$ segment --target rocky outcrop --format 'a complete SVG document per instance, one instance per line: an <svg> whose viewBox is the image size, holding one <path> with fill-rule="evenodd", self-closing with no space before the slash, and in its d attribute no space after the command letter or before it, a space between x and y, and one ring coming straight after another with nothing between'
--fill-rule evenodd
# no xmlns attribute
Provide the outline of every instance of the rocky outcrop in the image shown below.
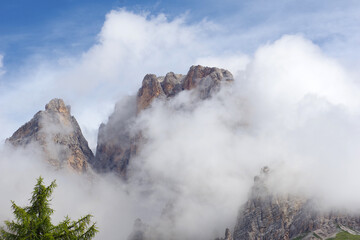
<svg viewBox="0 0 360 240"><path fill-rule="evenodd" d="M233 240L233 238L231 232L228 228L226 228L225 233L225 237L223 238L217 238L214 240Z"/></svg>
<svg viewBox="0 0 360 240"><path fill-rule="evenodd" d="M249 199L239 212L233 235L234 240L260 240L281 239L285 240L297 238L302 239L326 239L335 236L342 228L349 228L355 231L360 231L360 217L347 215L336 212L321 212L315 203L311 200L300 197L287 195L288 196L279 196L271 193L267 187L266 182L270 169L266 167L262 169L260 176L255 177L253 187Z"/></svg>
<svg viewBox="0 0 360 240"><path fill-rule="evenodd" d="M187 90L192 90L198 95L200 99L206 99L219 90L221 83L232 82L233 78L232 74L228 71L223 69L198 66L192 66L186 75L176 74L170 72L163 76L158 77L153 74L147 74L143 79L141 88L139 89L136 97L130 98L116 105L114 113L110 116L107 124L102 124L99 129L98 138L98 144L95 158L91 163L94 169L100 172L107 172L112 171L126 178L127 172L127 167L132 157L136 154L141 137L140 133L131 132L131 127L137 115L143 110L151 106L151 103L156 99L169 99L175 96L182 91Z"/></svg>
<svg viewBox="0 0 360 240"><path fill-rule="evenodd" d="M6 142L16 147L25 147L31 144L38 144L43 151L46 159L53 165L58 168L67 167L77 172L84 172L88 170L88 162L94 158L93 154L88 145L75 118L70 113L70 107L65 105L63 99L52 99L45 107L45 111L40 111L34 115L32 119L17 130Z"/></svg>
<svg viewBox="0 0 360 240"><path fill-rule="evenodd" d="M226 70L213 67L204 67L199 65L197 66L192 66L186 75L176 74L172 72L167 73L165 77L162 76L158 77L153 74L149 74L144 77L141 88L139 90L137 96L137 113L148 107L155 98L163 97L167 98L172 97L184 90L191 90L196 88L201 99L209 98L211 95L219 90L221 82L230 82L234 80L232 74Z"/></svg>
<svg viewBox="0 0 360 240"><path fill-rule="evenodd" d="M162 78L157 78L156 75L152 74L147 74L144 78L142 83L142 87L140 88L138 92L137 105L137 112L139 112L149 106L153 100L154 99L162 96L166 96L162 88L160 81L158 81Z"/></svg>
<svg viewBox="0 0 360 240"><path fill-rule="evenodd" d="M211 95L219 90L221 82L230 82L234 80L232 74L228 71L223 69L204 67L199 65L197 66L192 66L187 74L184 79L183 85L183 89L189 90L197 88L200 94L200 98L203 99L210 97Z"/></svg>
<svg viewBox="0 0 360 240"><path fill-rule="evenodd" d="M109 172L114 172L125 178L126 176L127 169L131 156L136 155L137 143L137 139L131 131L131 127L136 117L136 97L130 97L117 103L115 107L114 113L110 116L107 124L101 124L99 129L96 153L96 157L90 162L94 169L100 173Z"/></svg>

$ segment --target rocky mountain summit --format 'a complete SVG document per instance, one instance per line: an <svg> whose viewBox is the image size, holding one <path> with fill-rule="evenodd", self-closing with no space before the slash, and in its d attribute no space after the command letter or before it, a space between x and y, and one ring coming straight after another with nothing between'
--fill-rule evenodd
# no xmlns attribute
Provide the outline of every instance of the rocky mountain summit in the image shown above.
<svg viewBox="0 0 360 240"><path fill-rule="evenodd" d="M131 126L137 115L143 110L151 106L151 103L156 99L170 99L181 92L188 90L193 90L198 96L200 100L206 99L219 90L222 83L232 82L234 80L232 74L228 71L224 69L205 67L199 65L191 67L186 75L177 74L170 72L163 76L158 77L153 74L147 74L143 79L141 88L139 89L136 97L127 99L125 102L121 102L116 105L114 113L109 118L108 123L100 125L98 136L98 142L95 159L91 163L94 169L100 172L114 172L126 178L127 167L132 157L136 154L141 137L141 133L131 133Z"/></svg>
<svg viewBox="0 0 360 240"><path fill-rule="evenodd" d="M66 167L79 173L86 172L89 168L88 164L94 156L87 143L75 118L70 113L70 107L66 106L62 99L52 99L45 107L45 111L40 111L34 115L32 119L17 130L6 142L16 147L25 147L31 144L35 144L40 146L47 160L53 165L58 168Z"/></svg>
<svg viewBox="0 0 360 240"><path fill-rule="evenodd" d="M360 234L360 216L350 216L352 215L336 212L324 212L320 211L318 206L310 199L306 199L302 197L288 195L284 196L271 193L267 187L266 181L270 172L269 167L264 167L261 171L260 175L255 177L253 186L248 201L241 208L239 212L233 235L234 240L252 240L259 239L263 240L280 239L286 240L291 239L327 239L334 236L341 231L353 231L354 234Z"/></svg>
<svg viewBox="0 0 360 240"><path fill-rule="evenodd" d="M137 96L137 113L149 106L154 99L161 97L167 98L172 97L184 90L191 90L196 88L200 98L203 99L209 98L212 94L218 91L222 82L231 82L234 80L232 74L227 70L216 68L204 67L199 65L197 66L192 66L186 75L179 74L175 74L172 72L167 73L165 77L162 76L158 77L153 74L149 74L144 77L141 88L139 90Z"/></svg>

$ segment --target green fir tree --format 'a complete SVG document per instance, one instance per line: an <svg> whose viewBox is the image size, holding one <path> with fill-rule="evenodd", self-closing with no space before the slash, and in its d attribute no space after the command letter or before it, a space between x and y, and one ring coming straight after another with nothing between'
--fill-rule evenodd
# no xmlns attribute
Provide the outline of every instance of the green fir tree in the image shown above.
<svg viewBox="0 0 360 240"><path fill-rule="evenodd" d="M9 240L53 240L57 239L72 240L78 239L83 240L92 239L98 231L95 224L91 224L91 215L87 215L76 221L72 221L69 217L65 217L64 221L57 225L53 225L51 222L51 215L53 214L54 210L50 208L50 198L55 187L57 186L54 180L47 188L43 183L43 178L39 177L33 191L29 206L22 208L16 205L14 201L12 201L12 208L16 221L5 221L5 223L7 230L3 228L0 229L0 239Z"/></svg>

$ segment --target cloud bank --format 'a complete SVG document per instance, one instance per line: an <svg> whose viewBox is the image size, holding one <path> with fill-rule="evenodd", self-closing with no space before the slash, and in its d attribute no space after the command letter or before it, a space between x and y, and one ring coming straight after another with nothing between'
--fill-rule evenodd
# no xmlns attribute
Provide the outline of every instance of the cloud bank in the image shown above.
<svg viewBox="0 0 360 240"><path fill-rule="evenodd" d="M202 102L195 99L191 92L183 92L174 99L166 102L156 101L151 108L141 113L137 123L146 142L142 147L138 158L133 161L135 174L134 178L141 182L152 183L145 187L150 194L166 204L170 202L175 216L171 228L167 219L166 226L172 230L169 234L177 236L181 239L193 239L200 236L201 239L212 239L227 227L233 227L239 206L246 201L253 178L264 165L270 166L273 171L269 186L273 191L281 193L290 193L315 199L321 202L322 206L332 209L347 209L354 213L359 213L360 194L356 191L360 179L356 173L359 166L357 159L359 155L359 104L359 87L343 67L337 61L326 56L317 46L300 36L285 36L275 42L259 47L245 69L240 71L233 86L223 88L219 94L208 100ZM199 233L199 229L209 229L208 233Z"/></svg>

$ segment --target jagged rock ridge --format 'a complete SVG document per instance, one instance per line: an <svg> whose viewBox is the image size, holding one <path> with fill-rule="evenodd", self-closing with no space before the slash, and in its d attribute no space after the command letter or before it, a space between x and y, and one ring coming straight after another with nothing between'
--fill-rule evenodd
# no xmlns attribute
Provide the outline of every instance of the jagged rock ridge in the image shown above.
<svg viewBox="0 0 360 240"><path fill-rule="evenodd" d="M219 90L221 81L222 82L234 81L232 74L227 70L216 68L204 67L199 65L197 66L192 66L186 75L176 74L172 72L167 73L165 77L158 77L153 74L149 74L144 77L141 88L139 89L137 97L137 113L149 106L154 99L160 97L172 97L184 90L190 90L197 88L200 98L205 99L211 96L211 94Z"/></svg>
<svg viewBox="0 0 360 240"><path fill-rule="evenodd" d="M141 137L141 133L130 133L131 125L138 114L143 110L151 106L151 103L158 98L168 99L173 97L182 91L194 89L194 93L197 94L200 100L208 98L220 89L221 83L230 82L234 80L232 74L226 70L213 67L214 68L199 66L200 65L191 67L186 75L177 74L170 72L163 76L158 77L153 74L148 74L144 77L141 88L139 90L136 97L130 98L123 102L118 103L113 114L109 118L108 123L100 125L98 136L98 142L95 159L91 163L94 169L100 172L106 172L111 171L115 172L121 176L126 177L127 167L132 157L136 154Z"/></svg>
<svg viewBox="0 0 360 240"><path fill-rule="evenodd" d="M278 239L288 240L298 237L301 239L318 239L314 234L322 239L326 239L334 236L341 230L340 227L346 227L360 232L360 217L336 212L321 212L317 206L312 200L297 196L279 196L271 193L266 186L266 180L270 169L266 167L262 169L260 176L255 177L253 187L249 199L239 212L233 235L234 240L251 240L259 239L263 240Z"/></svg>
<svg viewBox="0 0 360 240"><path fill-rule="evenodd" d="M88 163L94 156L87 143L75 118L70 113L70 107L65 105L64 101L61 99L52 99L45 107L45 111L40 111L34 115L32 119L17 130L6 142L16 147L27 146L30 144L38 144L42 149L46 158L50 163L58 168L67 167L77 172L86 172L89 167Z"/></svg>

